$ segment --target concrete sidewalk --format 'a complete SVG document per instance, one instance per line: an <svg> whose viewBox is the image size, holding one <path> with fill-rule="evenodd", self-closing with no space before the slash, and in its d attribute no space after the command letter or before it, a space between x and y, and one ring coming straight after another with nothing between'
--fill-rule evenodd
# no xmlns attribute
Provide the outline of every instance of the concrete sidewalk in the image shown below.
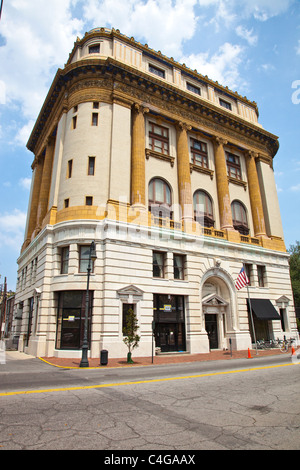
<svg viewBox="0 0 300 470"><path fill-rule="evenodd" d="M248 358L248 350L242 351L232 351L232 357L230 351L221 351L217 350L209 353L199 354L167 354L157 355L153 357L153 364L152 361L152 357L134 357L134 353L132 358L134 363L132 364L127 364L126 357L122 358L108 358L108 364L105 366L101 366L100 361L100 356L97 358L89 359L89 368L110 368L127 367L144 366L181 363L209 361L223 360L240 359ZM80 358L75 358L40 357L41 360L53 366L64 368L80 368ZM262 357L276 355L282 355L279 349L272 349L268 350L258 350L258 355L255 350L250 350L251 357L249 361ZM290 356L292 352L288 352L287 355Z"/></svg>

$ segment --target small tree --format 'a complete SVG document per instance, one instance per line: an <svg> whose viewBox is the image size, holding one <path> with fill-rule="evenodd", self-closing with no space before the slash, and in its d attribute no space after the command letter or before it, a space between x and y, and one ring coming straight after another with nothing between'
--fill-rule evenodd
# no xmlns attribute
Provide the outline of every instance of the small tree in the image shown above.
<svg viewBox="0 0 300 470"><path fill-rule="evenodd" d="M140 336L136 333L139 328L137 318L137 317L133 309L129 309L126 316L125 322L125 326L123 329L123 333L125 336L123 340L126 345L127 345L128 349L127 359L127 363L133 363L131 356L132 354L132 350L138 346L140 340Z"/></svg>

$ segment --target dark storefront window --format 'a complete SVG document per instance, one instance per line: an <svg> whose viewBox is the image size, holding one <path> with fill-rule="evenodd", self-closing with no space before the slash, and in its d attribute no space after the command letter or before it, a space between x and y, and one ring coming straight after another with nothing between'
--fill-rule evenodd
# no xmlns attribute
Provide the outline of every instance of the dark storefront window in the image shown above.
<svg viewBox="0 0 300 470"><path fill-rule="evenodd" d="M84 331L85 309L86 291L66 291L58 293L58 309L57 328L56 349L80 349L82 346ZM90 290L88 320L88 342L90 341L91 321L93 302L93 292Z"/></svg>
<svg viewBox="0 0 300 470"><path fill-rule="evenodd" d="M183 351L186 349L185 332L185 321L184 300L184 296L158 294L154 294L154 310L155 332L155 339L156 347L160 347L162 352L175 351Z"/></svg>

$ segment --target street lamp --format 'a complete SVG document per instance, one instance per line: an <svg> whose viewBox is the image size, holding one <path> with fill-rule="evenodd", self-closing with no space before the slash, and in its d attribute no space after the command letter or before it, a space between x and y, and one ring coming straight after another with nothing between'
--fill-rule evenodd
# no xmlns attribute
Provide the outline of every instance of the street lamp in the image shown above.
<svg viewBox="0 0 300 470"><path fill-rule="evenodd" d="M96 260L97 256L96 255L96 248L95 243L93 240L90 246L88 263L87 274L87 288L86 293L85 310L84 333L82 348L82 356L80 364L80 367L89 367L88 356L88 323L89 301L89 287L90 273L92 269L91 262Z"/></svg>

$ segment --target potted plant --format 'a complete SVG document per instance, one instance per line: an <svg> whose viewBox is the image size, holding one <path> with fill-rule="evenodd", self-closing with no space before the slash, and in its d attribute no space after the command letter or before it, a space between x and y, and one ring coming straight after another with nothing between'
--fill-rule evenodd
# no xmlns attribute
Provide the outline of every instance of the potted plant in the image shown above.
<svg viewBox="0 0 300 470"><path fill-rule="evenodd" d="M125 327L123 328L124 340L123 338L124 343L128 346L127 363L133 364L132 357L132 350L138 346L140 340L140 336L136 333L139 328L137 320L137 317L133 309L129 309L127 313L125 323Z"/></svg>

